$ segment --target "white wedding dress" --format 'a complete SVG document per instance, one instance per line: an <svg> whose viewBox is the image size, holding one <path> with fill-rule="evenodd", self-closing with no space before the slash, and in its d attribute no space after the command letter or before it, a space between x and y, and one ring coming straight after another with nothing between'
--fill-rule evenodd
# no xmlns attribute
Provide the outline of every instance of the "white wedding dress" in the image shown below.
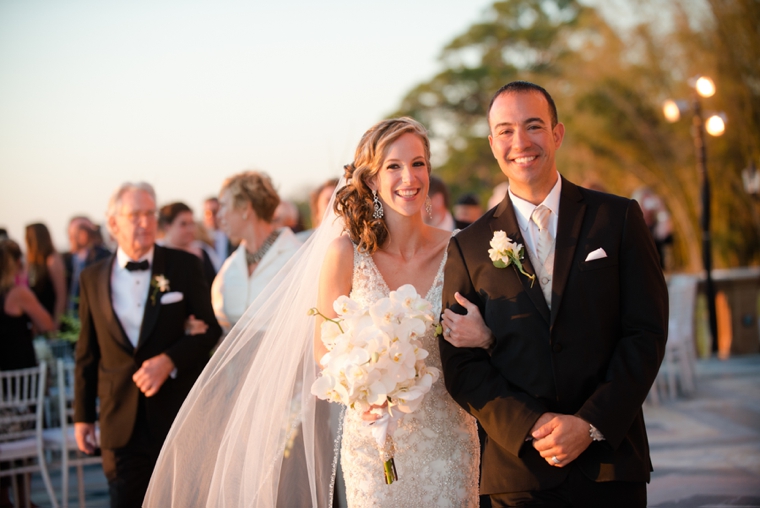
<svg viewBox="0 0 760 508"><path fill-rule="evenodd" d="M385 484L382 464L375 440L367 430L358 411L346 409L343 425L341 459L349 508L380 506L385 507L423 506L478 507L479 446L475 419L456 404L446 390L441 374L417 411L402 417L394 434L395 452L394 460L399 479L389 486ZM370 254L362 253L355 247L351 298L363 305L367 305L389 295L390 291ZM445 253L433 283L425 298L432 303L435 315L440 315L443 283L443 269L446 259ZM429 353L425 363L440 370L441 362L435 331L431 329L422 339L423 346Z"/></svg>

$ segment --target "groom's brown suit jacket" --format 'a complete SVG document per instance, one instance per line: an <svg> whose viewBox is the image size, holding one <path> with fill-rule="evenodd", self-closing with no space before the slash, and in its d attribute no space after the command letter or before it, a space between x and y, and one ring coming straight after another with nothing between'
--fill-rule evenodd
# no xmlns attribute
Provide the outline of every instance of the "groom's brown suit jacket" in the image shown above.
<svg viewBox="0 0 760 508"><path fill-rule="evenodd" d="M651 466L642 406L664 355L667 332L668 310L667 290L653 242L636 201L580 188L563 178L558 221L550 311L537 281L534 285L512 265L504 269L495 268L488 253L494 232L501 230L518 243L525 245L509 195L497 206L452 239L448 251L442 305L463 314L453 295L456 290L478 306L495 339L493 350L456 348L441 338L440 345L446 387L456 401L478 419L488 435L482 455L481 494L488 494L549 489L562 483L571 467L579 467L586 476L596 481L649 481ZM597 427L607 440L593 443L571 464L565 468L550 467L526 439L536 420L544 411L576 415ZM607 257L586 262L587 255L602 247ZM535 273L526 252L523 263L527 273Z"/></svg>

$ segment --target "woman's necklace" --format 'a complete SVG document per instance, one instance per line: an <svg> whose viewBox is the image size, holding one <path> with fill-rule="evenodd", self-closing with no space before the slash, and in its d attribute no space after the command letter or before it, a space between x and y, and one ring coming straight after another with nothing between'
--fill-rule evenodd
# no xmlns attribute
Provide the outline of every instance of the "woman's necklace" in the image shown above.
<svg viewBox="0 0 760 508"><path fill-rule="evenodd" d="M280 233L280 229L276 229L267 237L263 243L255 253L249 253L246 249L246 259L248 266L250 266L259 263L271 247L278 237Z"/></svg>

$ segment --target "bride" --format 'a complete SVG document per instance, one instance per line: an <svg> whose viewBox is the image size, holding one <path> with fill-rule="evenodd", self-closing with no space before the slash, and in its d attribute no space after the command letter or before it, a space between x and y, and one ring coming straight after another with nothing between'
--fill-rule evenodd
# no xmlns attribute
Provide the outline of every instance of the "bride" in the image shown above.
<svg viewBox="0 0 760 508"><path fill-rule="evenodd" d="M429 185L429 144L425 129L410 117L381 121L365 133L320 227L253 303L224 340L188 396L163 446L143 505L147 507L226 506L331 506L336 474L336 458L339 450L349 506L477 506L479 451L475 420L452 401L439 378L417 411L403 417L394 436L398 481L386 486L374 439L361 427L373 416L347 409L341 422L330 421L337 414L310 394L319 370L314 360L326 352L308 310L316 303L323 315L335 315L331 305L337 297L346 294L366 305L404 284L412 284L440 313L443 269L450 233L425 225L421 216ZM441 368L437 343L431 332L423 340L429 366Z"/></svg>

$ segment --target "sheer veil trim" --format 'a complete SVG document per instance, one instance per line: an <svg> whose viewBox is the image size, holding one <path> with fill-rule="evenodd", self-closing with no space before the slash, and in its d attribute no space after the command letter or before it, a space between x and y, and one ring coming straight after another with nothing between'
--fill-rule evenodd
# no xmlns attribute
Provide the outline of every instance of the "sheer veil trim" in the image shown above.
<svg viewBox="0 0 760 508"><path fill-rule="evenodd" d="M307 316L307 311L316 304L319 274L326 251L332 240L342 234L344 227L333 211L334 193L320 226L251 305L220 346L195 384L175 420L158 459L144 503L146 507L176 507L201 506L216 507L331 506L339 434L338 413L311 395L310 388L318 372L313 356L314 318ZM337 189L346 184L343 178Z"/></svg>

